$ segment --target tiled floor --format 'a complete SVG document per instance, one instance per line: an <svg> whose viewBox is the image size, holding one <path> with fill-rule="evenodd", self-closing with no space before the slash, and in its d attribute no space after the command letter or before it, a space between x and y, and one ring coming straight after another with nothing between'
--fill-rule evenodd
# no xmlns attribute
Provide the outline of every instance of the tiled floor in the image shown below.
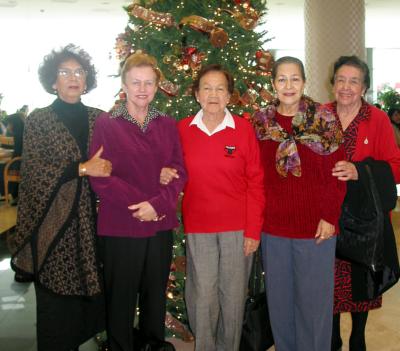
<svg viewBox="0 0 400 351"><path fill-rule="evenodd" d="M24 284L13 282L14 275L9 266L9 256L6 246L4 235L0 239L0 351L36 351L35 332L35 296L32 284ZM385 294L383 308L371 312L367 326L367 343L368 351L400 351L400 284L398 284ZM343 315L342 334L344 341L348 340L349 332L351 323L348 316ZM185 343L179 340L172 340L178 351L193 351L193 343ZM393 219L396 230L396 236L398 248L400 247L400 212L395 212ZM90 340L79 349L82 351L96 351L97 347L94 340ZM349 351L346 343L343 347L343 351ZM273 347L268 351L274 351Z"/></svg>

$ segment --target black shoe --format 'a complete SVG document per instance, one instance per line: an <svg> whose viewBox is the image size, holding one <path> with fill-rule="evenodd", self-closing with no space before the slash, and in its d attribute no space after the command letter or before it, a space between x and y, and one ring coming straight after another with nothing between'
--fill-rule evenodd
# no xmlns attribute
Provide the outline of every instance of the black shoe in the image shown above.
<svg viewBox="0 0 400 351"><path fill-rule="evenodd" d="M349 351L366 351L366 346L365 339L363 338L358 338L358 339L350 337L349 344Z"/></svg>
<svg viewBox="0 0 400 351"><path fill-rule="evenodd" d="M340 339L332 343L331 351L342 351L342 340Z"/></svg>
<svg viewBox="0 0 400 351"><path fill-rule="evenodd" d="M152 337L147 337L143 335L142 334L139 330L133 328L133 332L135 344L135 350L146 351L176 351L176 350L173 344L164 340L162 340Z"/></svg>

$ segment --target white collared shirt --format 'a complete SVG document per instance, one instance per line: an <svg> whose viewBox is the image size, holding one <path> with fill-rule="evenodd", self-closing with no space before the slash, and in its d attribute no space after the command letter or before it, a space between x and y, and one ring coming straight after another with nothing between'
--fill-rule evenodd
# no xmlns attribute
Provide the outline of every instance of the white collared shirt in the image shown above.
<svg viewBox="0 0 400 351"><path fill-rule="evenodd" d="M235 129L235 123L232 115L226 107L224 111L225 115L223 120L211 133L205 125L203 121L203 110L201 109L195 116L190 124L190 126L195 124L198 128L209 136L211 136L216 133L225 129L228 127Z"/></svg>

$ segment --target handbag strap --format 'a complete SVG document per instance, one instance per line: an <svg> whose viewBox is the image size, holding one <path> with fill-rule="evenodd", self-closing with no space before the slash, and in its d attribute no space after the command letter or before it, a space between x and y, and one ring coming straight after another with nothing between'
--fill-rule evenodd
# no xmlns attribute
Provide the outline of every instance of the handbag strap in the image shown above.
<svg viewBox="0 0 400 351"><path fill-rule="evenodd" d="M263 291L264 291L264 276L263 272L262 261L261 248L259 247L257 251L254 253L253 258L252 268L249 280L249 294L250 296L254 296L258 294Z"/></svg>

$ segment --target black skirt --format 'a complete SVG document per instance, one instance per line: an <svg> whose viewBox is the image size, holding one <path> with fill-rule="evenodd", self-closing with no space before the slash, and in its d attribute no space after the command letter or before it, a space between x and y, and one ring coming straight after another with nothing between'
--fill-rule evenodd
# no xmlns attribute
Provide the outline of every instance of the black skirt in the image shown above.
<svg viewBox="0 0 400 351"><path fill-rule="evenodd" d="M63 296L55 294L35 283L37 310L37 341L38 351L68 351L78 347L96 334L105 329L105 313L104 296L90 297Z"/></svg>

